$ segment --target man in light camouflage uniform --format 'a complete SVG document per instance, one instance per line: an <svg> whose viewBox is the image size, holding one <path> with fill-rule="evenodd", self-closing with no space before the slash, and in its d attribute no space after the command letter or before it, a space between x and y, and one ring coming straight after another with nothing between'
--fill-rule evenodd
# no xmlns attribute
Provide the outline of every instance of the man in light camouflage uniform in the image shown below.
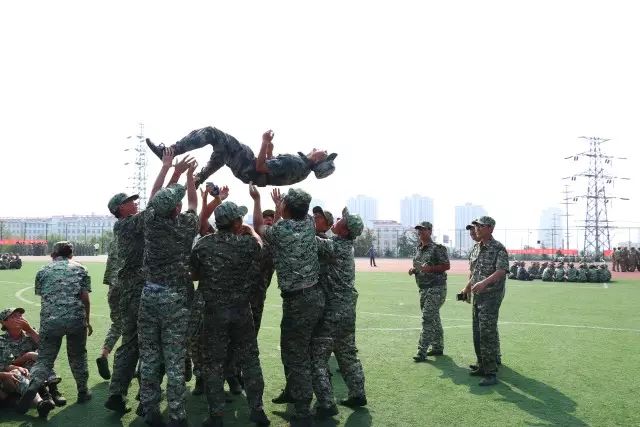
<svg viewBox="0 0 640 427"><path fill-rule="evenodd" d="M263 134L261 148L257 159L251 148L239 142L232 136L212 127L207 127L202 129L194 130L171 147L175 155L180 154L209 145L213 147L213 152L207 164L198 174L196 178L196 186L200 185L211 175L225 165L229 167L234 175L247 185L251 182L258 186L270 185L275 186L291 185L302 181L313 171L319 180L332 174L335 169L333 161L338 154L333 153L328 156L326 151L313 149L308 155L298 153L294 155L288 154L273 156L273 132L269 130ZM157 146L147 139L147 146L161 159L164 148L163 143Z"/></svg>
<svg viewBox="0 0 640 427"><path fill-rule="evenodd" d="M440 318L440 310L446 299L447 288L446 284L447 276L446 271L450 269L450 264L446 248L442 245L435 243L432 239L432 224L426 220L413 227L417 230L419 238L418 245L413 261L413 266L409 271L409 275L415 275L415 280L419 289L420 299L420 306L422 314L422 330L418 344L418 349L414 362L425 362L430 355L435 356L442 355L444 348L443 331Z"/></svg>
<svg viewBox="0 0 640 427"><path fill-rule="evenodd" d="M487 215L471 222L475 227L476 233L480 241L474 245L471 256L474 266L471 278L462 292L468 296L473 292L473 330L474 346L478 362L477 369L472 371L471 375L484 377L480 384L482 386L488 386L497 384L497 363L499 355L499 341L497 328L499 309L505 293L505 281L509 267L508 254L504 246L493 238L492 234L495 226L495 220Z"/></svg>
<svg viewBox="0 0 640 427"><path fill-rule="evenodd" d="M318 285L319 264L314 222L308 213L311 196L303 190L290 188L282 200L276 200L276 216L284 218L271 226L263 226L260 196L256 186L250 185L250 194L254 201L254 219L256 230L273 249L275 267L283 301L283 310L280 345L283 364L288 369L287 382L294 400L295 414L291 424L295 426L307 426L312 424L310 405L313 396L310 351L312 340L321 324L325 303L324 291Z"/></svg>
<svg viewBox="0 0 640 427"><path fill-rule="evenodd" d="M342 212L342 217L332 227L333 236L328 239L317 237L320 257L329 259L326 268L330 310L325 322L329 322L333 340L333 350L339 367L348 389L348 398L339 402L342 406L359 407L367 405L365 386L365 378L361 362L357 356L357 349L355 341L356 306L358 295L355 285L355 265L353 255L353 248L354 240L362 233L364 226L362 219L357 215L353 215L345 207ZM333 396L329 377L325 376L319 385L324 383L324 387L316 387L316 394L320 405L333 404ZM323 363L317 366L328 366L331 349L320 351L314 343L312 350L313 358L323 357ZM333 411L329 410L327 415L332 415Z"/></svg>
<svg viewBox="0 0 640 427"><path fill-rule="evenodd" d="M264 386L257 342L249 298L252 284L249 278L250 268L260 256L261 240L252 228L242 224L242 217L248 212L245 206L238 207L233 202L224 202L214 210L217 231L213 234L203 237L196 243L191 255L191 270L193 278L199 280L198 289L205 303L204 314L204 374L209 411L209 417L203 425L210 426L222 426L225 401L224 392L225 370L229 348L233 351L242 370L247 398L250 409L250 420L260 425L268 425L269 421L264 412L262 398Z"/></svg>
<svg viewBox="0 0 640 427"><path fill-rule="evenodd" d="M36 362L31 371L30 385L18 404L18 412L25 413L38 391L50 376L62 342L62 338L66 336L69 365L76 382L78 394L78 403L83 403L91 399L91 394L87 387L88 375L86 346L87 334L91 335L92 329L89 320L90 309L89 294L91 290L91 281L85 267L72 260L73 248L69 242L64 241L54 244L52 262L38 271L35 281L35 294L41 296L40 333L39 354Z"/></svg>
<svg viewBox="0 0 640 427"><path fill-rule="evenodd" d="M134 375L139 358L138 329L138 314L141 294L145 279L143 271L144 229L144 212L138 212L138 207L135 203L135 199L120 193L112 198L109 203L109 210L120 219L114 224L114 237L117 241L117 250L116 255L119 265L115 279L119 290L119 308L121 331L121 343L115 353L113 374L109 388L109 397L105 404L105 408L124 414L127 410L125 400L129 387ZM163 158L163 163L150 194L150 200L163 185L167 174L172 165L173 154L169 149ZM180 176L189 166L191 159L185 158L177 163L172 177L169 184L176 183Z"/></svg>
<svg viewBox="0 0 640 427"><path fill-rule="evenodd" d="M188 166L187 179L188 210L181 214L185 187L179 184L171 184L157 192L150 200L149 205L143 215L144 223L144 260L143 265L145 281L141 296L138 321L140 352L140 401L146 422L152 426L164 424L160 410L162 367L166 369L169 426L187 426L185 374L186 340L190 309L193 296L193 285L189 273L188 260L192 245L199 228L199 221L197 213L197 197L193 174L197 163L193 162Z"/></svg>

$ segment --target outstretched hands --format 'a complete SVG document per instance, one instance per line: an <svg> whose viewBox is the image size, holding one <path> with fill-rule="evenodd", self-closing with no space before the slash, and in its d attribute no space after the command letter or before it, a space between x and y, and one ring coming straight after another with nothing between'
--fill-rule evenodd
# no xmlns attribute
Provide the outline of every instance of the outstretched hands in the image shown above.
<svg viewBox="0 0 640 427"><path fill-rule="evenodd" d="M259 200L260 200L260 194L257 188L253 183L254 182L250 182L249 187L249 193L251 197L254 201Z"/></svg>
<svg viewBox="0 0 640 427"><path fill-rule="evenodd" d="M274 136L274 132L270 129L263 133L262 138L263 143L271 144Z"/></svg>
<svg viewBox="0 0 640 427"><path fill-rule="evenodd" d="M169 147L164 149L162 160L162 166L167 169L171 167L173 162L174 156L174 149L173 147Z"/></svg>
<svg viewBox="0 0 640 427"><path fill-rule="evenodd" d="M197 161L192 157L187 155L180 160L176 160L175 164L173 165L175 169L175 173L181 174L190 169L195 170L195 167L197 167Z"/></svg>
<svg viewBox="0 0 640 427"><path fill-rule="evenodd" d="M282 198L281 193L279 188L274 188L271 193L271 197L276 207L279 207L282 202Z"/></svg>

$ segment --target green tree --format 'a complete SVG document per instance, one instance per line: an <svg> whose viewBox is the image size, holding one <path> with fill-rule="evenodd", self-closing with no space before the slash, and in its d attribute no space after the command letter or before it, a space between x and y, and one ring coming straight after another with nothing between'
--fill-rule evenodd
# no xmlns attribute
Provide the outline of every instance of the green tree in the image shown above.
<svg viewBox="0 0 640 427"><path fill-rule="evenodd" d="M417 236L415 232L407 230L398 238L398 256L402 258L410 258L414 256L416 250L417 244Z"/></svg>
<svg viewBox="0 0 640 427"><path fill-rule="evenodd" d="M366 228L360 236L355 239L354 246L354 256L358 257L362 257L366 256L369 249L374 243L376 239L371 229Z"/></svg>

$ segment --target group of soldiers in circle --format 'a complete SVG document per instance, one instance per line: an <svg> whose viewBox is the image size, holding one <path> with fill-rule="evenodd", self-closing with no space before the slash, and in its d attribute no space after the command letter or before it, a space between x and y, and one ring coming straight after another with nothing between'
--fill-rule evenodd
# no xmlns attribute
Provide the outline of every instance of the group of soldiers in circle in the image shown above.
<svg viewBox="0 0 640 427"><path fill-rule="evenodd" d="M527 268L524 261L517 261L511 264L508 278L514 280L529 281L539 279L546 282L561 282L606 283L611 280L611 273L608 268L607 264L590 264L583 262L579 264L577 269L573 262L568 262L565 267L565 262L532 262Z"/></svg>
<svg viewBox="0 0 640 427"><path fill-rule="evenodd" d="M108 299L112 323L97 362L99 374L110 382L106 408L119 413L128 412L127 393L138 367L140 388L137 414L150 426L187 426L186 382L196 376L193 394L206 394L210 414L202 426L223 426L225 400L224 381L228 382L232 392L244 389L250 410L249 421L262 426L270 424L263 407L264 384L257 339L267 289L275 269L283 304L280 345L286 385L274 403L293 403L292 426L311 426L315 417L328 418L338 414L328 361L334 353L349 393L339 404L353 408L367 405L363 372L355 344L355 310L357 298L353 244L364 228L363 219L344 208L339 219L318 205L309 214L311 196L302 189L291 188L282 196L277 188L270 193L276 209L263 211L257 186L296 184L313 172L320 179L333 173L335 155L316 149L307 154L273 156L272 131L265 132L259 156L234 138L212 127L194 131L168 149L146 141L163 162L145 210L138 212L137 195L117 194L109 200L108 209L117 218L103 282L109 286ZM54 402L40 393L48 383L62 338L66 336L70 367L77 385L79 403L89 402L92 396L87 386L88 374L86 340L91 333L89 296L92 282L84 267L73 260L73 244L59 241L54 247L51 262L37 273L35 291L41 298L39 353L31 371L20 373L29 380L21 387L17 410L25 414L35 403L41 416L46 417ZM202 204L199 216L197 186L224 164L248 186L253 202L253 227L242 223L248 209L227 200L229 187L208 186L200 193ZM210 144L214 151L205 169L196 174L197 162L188 156L174 163L174 155ZM161 381L167 375L168 421L160 414ZM119 338L122 344L116 349L112 375L107 359ZM186 193L188 207L182 212L182 200ZM165 187L166 176L173 167L173 174ZM310 407L314 394L317 402L315 411ZM177 183L185 173L186 186ZM11 309L11 315L22 313L23 309ZM21 333L31 336L25 326ZM213 214L215 227L208 222Z"/></svg>
<svg viewBox="0 0 640 427"><path fill-rule="evenodd" d="M18 254L3 253L0 257L0 270L17 269L21 269L22 265L22 260Z"/></svg>
<svg viewBox="0 0 640 427"><path fill-rule="evenodd" d="M613 248L612 257L613 271L622 272L633 272L637 270L640 271L640 251L633 247L630 248L624 247Z"/></svg>

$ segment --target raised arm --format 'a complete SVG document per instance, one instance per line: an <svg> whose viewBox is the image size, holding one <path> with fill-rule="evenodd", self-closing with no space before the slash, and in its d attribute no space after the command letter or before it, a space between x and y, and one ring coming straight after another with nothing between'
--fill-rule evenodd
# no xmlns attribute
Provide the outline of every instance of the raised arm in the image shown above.
<svg viewBox="0 0 640 427"><path fill-rule="evenodd" d="M278 221L282 216L282 198L281 193L279 188L274 188L272 191L271 196L275 206L275 208L274 223Z"/></svg>
<svg viewBox="0 0 640 427"><path fill-rule="evenodd" d="M216 208L228 197L229 193L229 186L223 186L220 190L219 195L214 198L211 202L207 204L207 198L208 192L206 189L201 192L203 204L201 213L200 218L200 235L203 236L206 234L209 224L209 219Z"/></svg>
<svg viewBox="0 0 640 427"><path fill-rule="evenodd" d="M253 218L254 226L255 231L261 236L264 236L264 232L262 212L261 206L260 195L256 187L253 183L249 183L249 193L254 202Z"/></svg>
<svg viewBox="0 0 640 427"><path fill-rule="evenodd" d="M259 173L269 173L269 169L266 164L266 160L272 158L273 146L272 141L274 134L272 130L268 130L263 134L261 147L256 162L256 171Z"/></svg>
<svg viewBox="0 0 640 427"><path fill-rule="evenodd" d="M187 175L187 194L188 210L192 210L196 212L198 204L198 199L196 190L195 185L194 173L197 166L197 162L195 160L187 164L189 164Z"/></svg>
<svg viewBox="0 0 640 427"><path fill-rule="evenodd" d="M177 159L174 165L174 171L172 177L167 185L171 185L177 183L180 177L183 173L189 169L190 165L197 161L195 159L189 156L186 156L178 162Z"/></svg>
<svg viewBox="0 0 640 427"><path fill-rule="evenodd" d="M171 168L174 157L174 153L173 148L166 148L163 155L162 162L162 166L158 175L155 181L150 194L149 200L162 188L167 174L169 169Z"/></svg>

